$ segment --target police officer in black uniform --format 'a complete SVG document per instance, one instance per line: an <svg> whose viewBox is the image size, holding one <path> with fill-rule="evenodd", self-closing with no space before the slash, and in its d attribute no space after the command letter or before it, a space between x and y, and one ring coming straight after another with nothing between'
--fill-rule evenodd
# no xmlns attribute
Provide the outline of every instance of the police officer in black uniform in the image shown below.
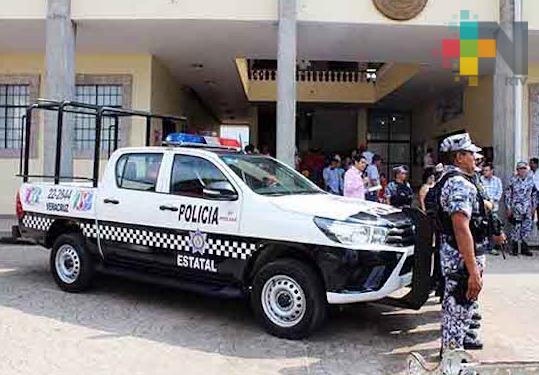
<svg viewBox="0 0 539 375"><path fill-rule="evenodd" d="M393 168L394 178L388 185L385 191L385 195L386 203L391 205L397 208L411 207L413 199L413 191L410 185L407 181L408 171L405 166L400 166Z"/></svg>

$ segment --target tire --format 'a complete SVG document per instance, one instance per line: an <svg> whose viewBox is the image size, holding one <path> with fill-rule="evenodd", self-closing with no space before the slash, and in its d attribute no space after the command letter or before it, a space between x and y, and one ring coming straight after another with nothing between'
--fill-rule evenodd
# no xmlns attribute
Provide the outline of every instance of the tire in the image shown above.
<svg viewBox="0 0 539 375"><path fill-rule="evenodd" d="M80 292L89 288L95 272L95 266L93 258L86 249L84 237L77 233L61 234L55 241L53 245L50 257L50 266L52 275L57 285L63 290L67 292Z"/></svg>
<svg viewBox="0 0 539 375"><path fill-rule="evenodd" d="M277 260L267 264L258 271L254 278L251 296L251 305L257 319L266 330L271 334L278 337L295 340L305 338L322 325L326 318L327 310L327 304L324 287L320 278L310 266L294 259L287 258Z"/></svg>

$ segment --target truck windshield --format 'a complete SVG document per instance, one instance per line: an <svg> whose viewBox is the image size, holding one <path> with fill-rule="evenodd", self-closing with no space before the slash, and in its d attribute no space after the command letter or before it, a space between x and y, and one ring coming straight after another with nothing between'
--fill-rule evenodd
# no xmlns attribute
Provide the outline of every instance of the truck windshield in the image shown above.
<svg viewBox="0 0 539 375"><path fill-rule="evenodd" d="M256 193L263 195L281 195L304 194L316 194L322 192L314 184L288 167L268 157L255 155L231 154L221 156L222 160Z"/></svg>

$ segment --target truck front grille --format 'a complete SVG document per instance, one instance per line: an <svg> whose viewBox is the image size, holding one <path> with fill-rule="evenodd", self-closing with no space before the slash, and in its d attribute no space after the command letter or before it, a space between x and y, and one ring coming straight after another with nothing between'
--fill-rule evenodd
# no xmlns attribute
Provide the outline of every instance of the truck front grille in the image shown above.
<svg viewBox="0 0 539 375"><path fill-rule="evenodd" d="M399 247L404 247L411 246L415 244L415 230L414 226L412 222L408 217L403 214L399 213L399 214L388 215L383 217L391 221L392 225L388 232L388 235L386 239L386 244Z"/></svg>

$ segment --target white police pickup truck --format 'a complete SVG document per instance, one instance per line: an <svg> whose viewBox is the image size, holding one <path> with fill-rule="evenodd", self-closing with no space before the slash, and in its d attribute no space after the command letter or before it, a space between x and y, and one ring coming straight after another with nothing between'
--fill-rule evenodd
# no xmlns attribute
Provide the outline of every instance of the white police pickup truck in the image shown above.
<svg viewBox="0 0 539 375"><path fill-rule="evenodd" d="M280 337L296 339L305 337L324 322L328 305L382 300L395 291L411 284L415 236L413 223L404 213L389 206L335 196L324 192L300 174L271 157L245 154L228 146L222 146L220 140L177 133L170 136L168 146L117 149L111 156L98 187L77 183L23 183L16 198L20 235L33 238L51 250L50 265L53 277L60 288L69 292L80 292L89 286L97 270L208 294L230 297L248 297L259 321L271 333Z"/></svg>

